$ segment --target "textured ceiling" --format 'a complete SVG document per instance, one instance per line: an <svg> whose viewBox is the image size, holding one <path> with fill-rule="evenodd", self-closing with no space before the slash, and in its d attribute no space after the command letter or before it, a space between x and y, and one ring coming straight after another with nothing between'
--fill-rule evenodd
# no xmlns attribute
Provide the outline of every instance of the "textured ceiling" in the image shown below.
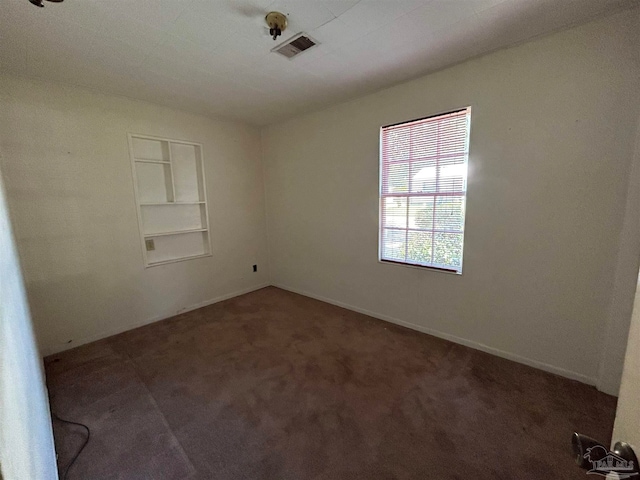
<svg viewBox="0 0 640 480"><path fill-rule="evenodd" d="M609 12L638 4L635 0L202 0L67 0L62 3L45 3L47 8L37 8L25 0L0 0L0 71L89 87L101 91L150 101L212 116L224 117L262 125L395 84L493 50L586 21ZM290 60L269 51L282 41L304 30L321 44ZM270 9L289 14L289 27L275 43L269 36L263 18Z"/></svg>

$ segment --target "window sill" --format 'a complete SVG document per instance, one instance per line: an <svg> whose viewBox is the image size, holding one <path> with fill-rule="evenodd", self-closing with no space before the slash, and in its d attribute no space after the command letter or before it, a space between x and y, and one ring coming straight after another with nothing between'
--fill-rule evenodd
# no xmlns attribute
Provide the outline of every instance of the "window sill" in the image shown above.
<svg viewBox="0 0 640 480"><path fill-rule="evenodd" d="M386 265L405 267L416 269L425 270L447 274L461 276L463 272L459 272L452 270L448 270L436 267L426 266L414 264L378 259L378 263Z"/></svg>

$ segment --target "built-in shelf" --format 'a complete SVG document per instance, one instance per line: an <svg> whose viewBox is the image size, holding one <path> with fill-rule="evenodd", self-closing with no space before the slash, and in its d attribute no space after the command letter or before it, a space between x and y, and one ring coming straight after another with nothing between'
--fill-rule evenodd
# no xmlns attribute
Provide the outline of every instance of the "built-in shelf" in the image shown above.
<svg viewBox="0 0 640 480"><path fill-rule="evenodd" d="M209 230L205 228L198 228L200 229L195 229L181 230L165 232L149 233L144 234L144 238L172 235L177 235L198 232L206 232Z"/></svg>
<svg viewBox="0 0 640 480"><path fill-rule="evenodd" d="M131 161L133 172L141 242L145 266L149 267L184 260L210 256L211 252L202 148L200 144L134 134L129 134L129 140Z"/></svg>

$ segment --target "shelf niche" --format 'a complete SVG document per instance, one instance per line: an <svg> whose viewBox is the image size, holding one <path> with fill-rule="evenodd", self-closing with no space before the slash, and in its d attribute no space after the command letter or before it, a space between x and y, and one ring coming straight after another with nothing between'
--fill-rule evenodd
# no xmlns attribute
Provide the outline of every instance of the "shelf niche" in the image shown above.
<svg viewBox="0 0 640 480"><path fill-rule="evenodd" d="M206 256L211 254L207 204L202 151L202 146L198 144L161 138L130 134L129 140L141 241L146 267Z"/></svg>

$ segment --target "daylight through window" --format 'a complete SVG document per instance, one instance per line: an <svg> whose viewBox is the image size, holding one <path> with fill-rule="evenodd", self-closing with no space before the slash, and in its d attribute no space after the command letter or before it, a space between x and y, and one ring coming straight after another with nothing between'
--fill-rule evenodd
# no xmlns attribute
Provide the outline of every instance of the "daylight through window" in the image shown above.
<svg viewBox="0 0 640 480"><path fill-rule="evenodd" d="M462 271L470 116L470 107L458 111L414 121L389 126L381 128L380 157L381 177L380 194L380 235L379 260L435 268L460 273Z"/></svg>

